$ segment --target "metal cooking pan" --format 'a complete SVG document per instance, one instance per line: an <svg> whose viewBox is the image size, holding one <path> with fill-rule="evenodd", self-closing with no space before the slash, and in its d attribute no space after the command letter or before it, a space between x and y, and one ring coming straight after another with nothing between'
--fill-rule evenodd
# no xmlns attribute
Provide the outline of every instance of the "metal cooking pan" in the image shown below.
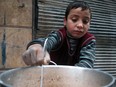
<svg viewBox="0 0 116 87"><path fill-rule="evenodd" d="M10 70L9 70L5 72L0 75L0 83L5 87L116 87L114 86L115 80L115 78L109 74L105 72L97 70L85 68L69 66L61 66L49 65L45 65L41 67L40 66L30 67L22 68L18 68Z"/></svg>

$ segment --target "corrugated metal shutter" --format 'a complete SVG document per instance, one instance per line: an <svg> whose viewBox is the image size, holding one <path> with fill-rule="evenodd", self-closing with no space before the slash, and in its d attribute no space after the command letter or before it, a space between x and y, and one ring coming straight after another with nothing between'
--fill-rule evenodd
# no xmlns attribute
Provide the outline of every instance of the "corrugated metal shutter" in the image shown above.
<svg viewBox="0 0 116 87"><path fill-rule="evenodd" d="M92 2L91 2L88 0L87 2L89 3L93 11L92 14L93 12L93 19L92 17L91 27L90 31L96 36L97 40L96 53L96 57L95 68L100 69L109 73L115 76L116 78L116 12L115 7L116 9L116 1L108 0L96 0Z"/></svg>
<svg viewBox="0 0 116 87"><path fill-rule="evenodd" d="M48 32L52 31L50 30L55 30L60 29L58 28L63 26L63 24L64 12L69 1L67 0L38 0L39 4L38 2L39 10L39 14L38 18L39 16L38 20L39 18L38 22L38 26L39 32L38 33L39 37L46 36L44 35L48 34Z"/></svg>
<svg viewBox="0 0 116 87"><path fill-rule="evenodd" d="M97 40L96 51L96 56L95 69L100 69L109 73L115 76L116 76L116 8L116 0L86 0L84 1L88 2L92 9L92 19L91 23L90 32L94 34L95 35ZM37 38L40 37L46 36L50 31L59 29L59 28L63 26L63 22L64 14L66 7L68 3L74 1L72 0L38 0L38 8L39 6L38 13L38 28L36 36Z"/></svg>

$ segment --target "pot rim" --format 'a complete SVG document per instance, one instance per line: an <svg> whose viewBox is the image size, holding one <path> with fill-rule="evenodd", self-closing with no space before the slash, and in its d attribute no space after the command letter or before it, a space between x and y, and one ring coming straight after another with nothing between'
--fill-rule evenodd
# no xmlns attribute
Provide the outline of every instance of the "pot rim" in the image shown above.
<svg viewBox="0 0 116 87"><path fill-rule="evenodd" d="M99 70L101 69L96 69L92 68L94 69L88 68L87 68L76 66L70 66L56 65L43 65L41 66L32 66L22 67L16 68L9 70L6 71L0 74L0 84L7 87L13 87L11 85L7 84L3 81L2 80L2 76L8 73L11 73L15 71L24 69L37 67L42 68L48 68L46 67L55 68L71 68L76 69L77 68L83 70L92 70L100 73L105 74L111 77L112 79L111 83L110 81L108 85L107 83L104 87L112 87L112 85L116 82L116 78L110 74L106 72Z"/></svg>

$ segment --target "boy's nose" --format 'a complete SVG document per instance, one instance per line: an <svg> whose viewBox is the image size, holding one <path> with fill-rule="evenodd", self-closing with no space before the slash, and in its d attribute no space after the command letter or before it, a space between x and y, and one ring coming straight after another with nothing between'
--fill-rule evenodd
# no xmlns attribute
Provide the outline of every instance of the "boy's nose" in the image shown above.
<svg viewBox="0 0 116 87"><path fill-rule="evenodd" d="M82 29L83 28L83 24L82 20L79 20L76 25L78 27L76 28Z"/></svg>

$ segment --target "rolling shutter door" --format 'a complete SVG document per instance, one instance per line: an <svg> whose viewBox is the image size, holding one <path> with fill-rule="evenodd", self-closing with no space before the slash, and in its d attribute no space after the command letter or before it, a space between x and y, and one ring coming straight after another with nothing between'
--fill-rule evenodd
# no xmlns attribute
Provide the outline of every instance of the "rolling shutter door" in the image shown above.
<svg viewBox="0 0 116 87"><path fill-rule="evenodd" d="M95 68L100 69L109 73L116 77L116 9L115 11L116 5L116 1L106 0L107 1L103 0L99 1L100 0L96 0L96 1L93 2L95 3L91 3L90 1L90 4L93 10L93 17L91 25L91 30L89 31L93 32L97 39L96 53L96 57Z"/></svg>
<svg viewBox="0 0 116 87"><path fill-rule="evenodd" d="M100 69L109 73L116 77L116 9L115 11L116 5L116 0L85 0L90 6L92 10L92 17L90 29L89 31L95 35L96 37L97 42L96 45L96 54L95 69ZM54 30L56 30L63 26L63 22L64 14L66 7L69 4L67 3L74 1L72 0L38 0L38 8L39 6L38 13L38 28L35 30L37 31L35 35L37 39L39 37L44 37L50 32Z"/></svg>

